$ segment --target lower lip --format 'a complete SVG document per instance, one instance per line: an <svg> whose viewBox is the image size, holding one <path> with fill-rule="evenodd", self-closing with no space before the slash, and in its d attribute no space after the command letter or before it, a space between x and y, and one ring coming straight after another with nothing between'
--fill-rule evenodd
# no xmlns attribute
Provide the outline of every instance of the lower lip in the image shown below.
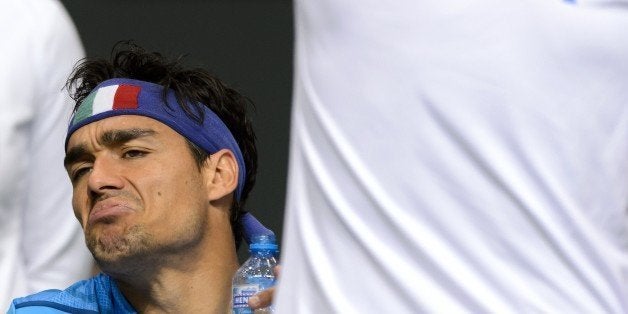
<svg viewBox="0 0 628 314"><path fill-rule="evenodd" d="M120 205L109 207L105 209L98 210L97 212L94 212L89 215L88 223L93 224L101 221L115 219L115 218L129 213L132 211L130 208Z"/></svg>

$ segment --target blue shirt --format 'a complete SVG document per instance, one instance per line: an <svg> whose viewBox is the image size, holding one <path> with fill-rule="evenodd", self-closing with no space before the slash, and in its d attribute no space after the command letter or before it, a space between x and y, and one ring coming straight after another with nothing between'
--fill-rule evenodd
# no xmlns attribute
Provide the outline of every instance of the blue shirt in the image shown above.
<svg viewBox="0 0 628 314"><path fill-rule="evenodd" d="M64 290L47 290L26 297L14 299L7 313L7 314L54 313L137 313L124 297L113 279L107 275L102 273L94 277L76 283Z"/></svg>

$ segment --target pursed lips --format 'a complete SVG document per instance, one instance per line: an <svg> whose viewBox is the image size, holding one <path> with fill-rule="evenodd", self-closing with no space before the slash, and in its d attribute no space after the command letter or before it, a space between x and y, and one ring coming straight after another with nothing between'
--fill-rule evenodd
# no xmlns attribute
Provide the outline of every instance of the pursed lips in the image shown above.
<svg viewBox="0 0 628 314"><path fill-rule="evenodd" d="M104 200L96 202L89 214L88 224L93 224L107 218L111 218L122 215L127 214L134 210L125 202L118 199L114 198L108 198Z"/></svg>

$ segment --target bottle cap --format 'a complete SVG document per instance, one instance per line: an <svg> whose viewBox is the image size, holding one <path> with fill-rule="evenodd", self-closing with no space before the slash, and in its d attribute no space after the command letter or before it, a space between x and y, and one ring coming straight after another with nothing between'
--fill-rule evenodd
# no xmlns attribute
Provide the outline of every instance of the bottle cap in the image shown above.
<svg viewBox="0 0 628 314"><path fill-rule="evenodd" d="M267 250L278 251L278 245L276 244L276 240L274 234L258 234L260 235L255 235L251 237L252 242L249 247L251 251Z"/></svg>

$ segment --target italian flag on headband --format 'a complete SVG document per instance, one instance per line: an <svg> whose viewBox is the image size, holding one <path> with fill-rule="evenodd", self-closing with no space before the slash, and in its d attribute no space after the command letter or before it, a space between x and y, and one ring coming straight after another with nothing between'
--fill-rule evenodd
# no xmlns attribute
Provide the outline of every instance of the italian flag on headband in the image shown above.
<svg viewBox="0 0 628 314"><path fill-rule="evenodd" d="M84 99L76 112L71 124L75 124L91 116L107 111L125 109L138 109L138 97L141 87L133 85L113 85L102 87L91 93Z"/></svg>

